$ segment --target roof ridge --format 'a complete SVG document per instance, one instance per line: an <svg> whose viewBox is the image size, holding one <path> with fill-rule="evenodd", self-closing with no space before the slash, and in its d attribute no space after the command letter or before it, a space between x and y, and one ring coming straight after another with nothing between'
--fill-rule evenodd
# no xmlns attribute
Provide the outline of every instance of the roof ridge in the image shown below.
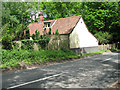
<svg viewBox="0 0 120 90"><path fill-rule="evenodd" d="M50 21L55 20L68 18L73 17L81 16L83 15L79 15L75 16L72 16L61 18L49 20L47 20L45 21Z"/></svg>
<svg viewBox="0 0 120 90"><path fill-rule="evenodd" d="M55 24L57 20L54 20L54 22L51 26L51 27Z"/></svg>
<svg viewBox="0 0 120 90"><path fill-rule="evenodd" d="M55 33L56 29L59 29L59 33L62 34L67 34L71 33L73 28L75 27L79 20L82 16L83 15L76 15L78 16L73 16L62 18L50 20L44 21L43 22L42 24L37 23L39 22L30 23L28 26L30 30L30 34L31 36L34 32L35 33L36 28L40 33L42 36L43 34L44 29L43 31L44 24L46 22L51 22L51 27L52 25L51 29L51 33L55 32L53 33Z"/></svg>

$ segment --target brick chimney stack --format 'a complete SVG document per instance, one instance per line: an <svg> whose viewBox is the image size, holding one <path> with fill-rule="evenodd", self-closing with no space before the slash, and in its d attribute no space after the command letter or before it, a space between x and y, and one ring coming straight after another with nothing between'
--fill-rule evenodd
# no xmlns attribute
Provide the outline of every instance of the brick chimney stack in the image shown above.
<svg viewBox="0 0 120 90"><path fill-rule="evenodd" d="M41 12L40 10L39 19L39 23L42 23L43 19L44 19L43 14L42 10Z"/></svg>

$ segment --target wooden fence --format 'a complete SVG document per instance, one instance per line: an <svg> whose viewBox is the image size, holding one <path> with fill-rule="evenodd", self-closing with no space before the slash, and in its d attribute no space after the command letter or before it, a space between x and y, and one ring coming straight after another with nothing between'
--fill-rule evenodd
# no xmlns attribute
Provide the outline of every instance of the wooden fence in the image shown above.
<svg viewBox="0 0 120 90"><path fill-rule="evenodd" d="M119 49L120 48L120 44L119 43L115 43L113 44L109 44L99 45L98 48L100 50L105 50L113 48L118 48Z"/></svg>

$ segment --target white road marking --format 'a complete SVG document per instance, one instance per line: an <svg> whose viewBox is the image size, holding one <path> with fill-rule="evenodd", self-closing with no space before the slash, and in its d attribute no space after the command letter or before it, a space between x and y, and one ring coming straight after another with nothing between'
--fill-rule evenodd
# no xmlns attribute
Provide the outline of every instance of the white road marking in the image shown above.
<svg viewBox="0 0 120 90"><path fill-rule="evenodd" d="M112 58L109 58L105 60L110 60Z"/></svg>
<svg viewBox="0 0 120 90"><path fill-rule="evenodd" d="M119 63L118 60L115 60L111 62L118 63Z"/></svg>
<svg viewBox="0 0 120 90"><path fill-rule="evenodd" d="M108 61L112 59L113 58L109 58L107 59L103 60L105 61L100 61L103 62Z"/></svg>
<svg viewBox="0 0 120 90"><path fill-rule="evenodd" d="M48 79L52 77L55 77L60 75L64 73L59 73L61 74L58 74L47 77L36 80L28 82L14 86L6 88L9 89L16 88L22 86L33 83L37 82Z"/></svg>

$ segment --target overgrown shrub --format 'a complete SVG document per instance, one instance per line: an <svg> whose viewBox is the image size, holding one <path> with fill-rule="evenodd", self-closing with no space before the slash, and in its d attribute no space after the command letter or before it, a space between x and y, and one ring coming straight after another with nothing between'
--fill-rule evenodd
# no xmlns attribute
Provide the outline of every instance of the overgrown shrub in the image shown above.
<svg viewBox="0 0 120 90"><path fill-rule="evenodd" d="M37 43L37 44L40 50L41 48L44 49L45 49L49 41L49 38L48 37L44 37L44 39L35 40L31 40L27 39L20 41L22 42L21 49L27 49L25 50L34 49L33 45L35 44L33 43Z"/></svg>
<svg viewBox="0 0 120 90"><path fill-rule="evenodd" d="M39 48L40 50L40 48L45 49L48 44L49 40L49 37L44 37L44 39L35 40L33 41L35 44L36 42Z"/></svg>
<svg viewBox="0 0 120 90"><path fill-rule="evenodd" d="M25 50L33 49L34 40L33 42L33 40L25 39L26 40L21 40L22 43L21 48L22 49L27 49Z"/></svg>
<svg viewBox="0 0 120 90"><path fill-rule="evenodd" d="M5 49L12 49L12 39L13 39L10 33L11 32L9 26L11 25L8 23L4 25L3 25L1 29L0 30L1 34L2 32L2 41L1 39L2 43L2 48Z"/></svg>
<svg viewBox="0 0 120 90"><path fill-rule="evenodd" d="M58 28L55 33L55 35L59 35Z"/></svg>
<svg viewBox="0 0 120 90"><path fill-rule="evenodd" d="M41 48L44 49L45 49L49 41L49 37L48 37L44 34L45 35L40 35L39 31L36 30L34 35L33 33L32 35L33 43L37 43L37 44L40 50ZM51 29L49 29L49 35L51 33Z"/></svg>
<svg viewBox="0 0 120 90"><path fill-rule="evenodd" d="M12 49L12 38L10 34L4 34L6 35L2 36L2 48L5 49L10 49L8 50Z"/></svg>
<svg viewBox="0 0 120 90"><path fill-rule="evenodd" d="M12 42L13 48L14 49L18 49L19 48L19 44L15 42Z"/></svg>
<svg viewBox="0 0 120 90"><path fill-rule="evenodd" d="M27 26L25 33L26 39L30 39L30 35L29 28Z"/></svg>
<svg viewBox="0 0 120 90"><path fill-rule="evenodd" d="M32 34L32 39L35 40L35 34Z"/></svg>
<svg viewBox="0 0 120 90"><path fill-rule="evenodd" d="M45 48L47 45L49 41L49 39L42 39L38 40L38 44L42 47L41 48L45 49Z"/></svg>
<svg viewBox="0 0 120 90"><path fill-rule="evenodd" d="M39 31L36 30L35 33L35 40L38 40L40 38L40 34Z"/></svg>
<svg viewBox="0 0 120 90"><path fill-rule="evenodd" d="M35 33L36 34L32 34L32 38L33 40L37 40L40 39L40 32L36 30Z"/></svg>
<svg viewBox="0 0 120 90"><path fill-rule="evenodd" d="M73 52L68 50L66 51L58 50L60 51L56 50L41 50L37 51L31 50L25 50L19 49L21 50L12 49L14 50L2 50L2 60L0 62L1 63L3 64L0 66L0 68L11 67L17 67L15 66L19 65L20 62L23 62L27 64L32 64L39 63L43 62L52 61L63 59L71 58L74 57L78 57L78 55L77 55Z"/></svg>
<svg viewBox="0 0 120 90"><path fill-rule="evenodd" d="M117 51L119 49L115 48L111 48L110 51Z"/></svg>
<svg viewBox="0 0 120 90"><path fill-rule="evenodd" d="M112 35L110 33L106 32L105 32L100 31L96 33L95 36L98 40L99 42L99 44L105 44L110 43L108 42L112 39Z"/></svg>

